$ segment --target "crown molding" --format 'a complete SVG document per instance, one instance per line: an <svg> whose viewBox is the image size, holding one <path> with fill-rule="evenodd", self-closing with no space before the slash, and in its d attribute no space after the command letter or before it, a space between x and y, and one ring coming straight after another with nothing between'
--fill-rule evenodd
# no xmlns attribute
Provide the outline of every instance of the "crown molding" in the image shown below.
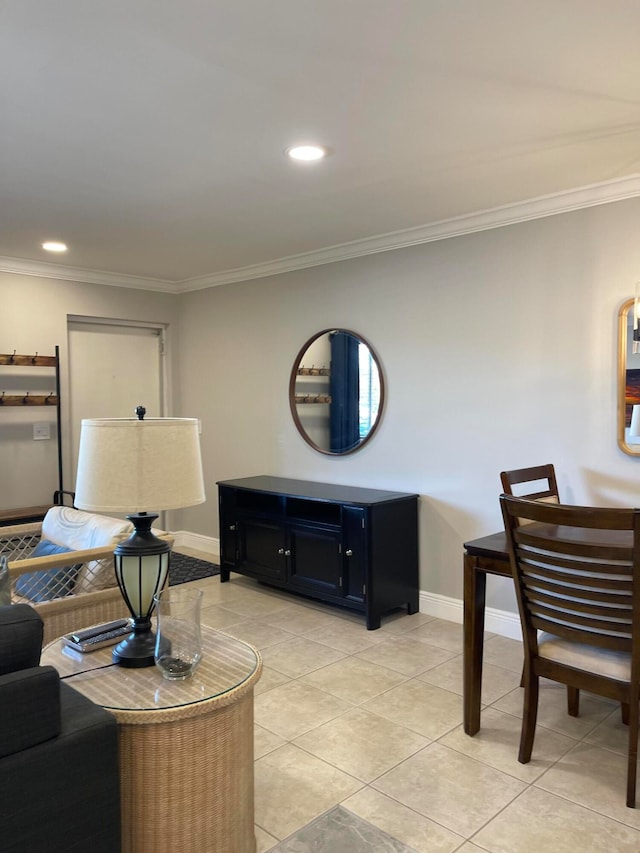
<svg viewBox="0 0 640 853"><path fill-rule="evenodd" d="M138 276L130 276L104 271L92 270L49 263L0 256L0 272L2 272L94 284L99 284L127 288L173 293L177 292L175 282Z"/></svg>
<svg viewBox="0 0 640 853"><path fill-rule="evenodd" d="M6 272L113 286L178 294L246 281L316 266L464 235L640 196L640 173L548 195L435 222L421 226L336 245L322 249L179 281L173 281L76 268L0 256L0 272Z"/></svg>
<svg viewBox="0 0 640 853"><path fill-rule="evenodd" d="M177 283L177 292L186 292L245 281L310 267L455 237L594 206L640 196L640 173L625 177L552 194L435 222L425 225L332 246L324 249L281 258L276 260L221 272L197 278L183 280Z"/></svg>

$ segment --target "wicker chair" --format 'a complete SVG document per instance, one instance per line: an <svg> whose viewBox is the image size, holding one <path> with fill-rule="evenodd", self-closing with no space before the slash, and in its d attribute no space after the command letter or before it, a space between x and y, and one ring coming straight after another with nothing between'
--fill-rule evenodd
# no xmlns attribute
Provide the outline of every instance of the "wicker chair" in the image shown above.
<svg viewBox="0 0 640 853"><path fill-rule="evenodd" d="M113 566L113 551L118 542L128 537L133 528L130 522L57 506L50 509L42 522L17 525L0 528L0 554L8 558L13 602L30 604L40 615L44 622L44 644L62 635L78 628L127 616L128 611L116 582ZM62 553L54 553L43 556L32 556L43 541L71 549ZM161 531L154 532L172 542L172 537Z"/></svg>

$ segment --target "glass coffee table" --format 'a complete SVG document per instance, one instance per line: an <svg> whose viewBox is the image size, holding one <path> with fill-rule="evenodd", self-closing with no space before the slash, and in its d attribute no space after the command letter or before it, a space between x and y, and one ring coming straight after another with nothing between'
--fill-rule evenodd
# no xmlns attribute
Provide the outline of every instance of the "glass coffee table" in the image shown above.
<svg viewBox="0 0 640 853"><path fill-rule="evenodd" d="M60 638L44 648L40 664L56 667L62 679L91 700L112 712L118 721L120 761L122 818L122 852L130 853L255 853L253 750L253 689L261 674L262 662L259 653L248 644L202 625L203 657L192 678L181 681L165 680L156 666L130 670L111 663L111 646L84 655L69 649Z"/></svg>

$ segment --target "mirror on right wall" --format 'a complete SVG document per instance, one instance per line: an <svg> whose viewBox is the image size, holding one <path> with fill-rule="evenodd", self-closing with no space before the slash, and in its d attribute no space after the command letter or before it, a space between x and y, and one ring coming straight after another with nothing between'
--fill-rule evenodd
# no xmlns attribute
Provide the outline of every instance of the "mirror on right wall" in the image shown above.
<svg viewBox="0 0 640 853"><path fill-rule="evenodd" d="M640 311L640 301L636 307L636 300L632 298L624 302L619 311L618 377L618 445L626 454L640 457L640 320L636 319L636 310ZM635 334L637 339L634 343L634 325L637 330Z"/></svg>

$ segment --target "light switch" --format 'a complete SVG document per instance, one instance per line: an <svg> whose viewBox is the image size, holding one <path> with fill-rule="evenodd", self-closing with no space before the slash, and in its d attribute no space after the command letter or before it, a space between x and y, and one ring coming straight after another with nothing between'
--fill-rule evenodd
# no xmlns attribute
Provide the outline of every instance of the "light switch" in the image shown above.
<svg viewBox="0 0 640 853"><path fill-rule="evenodd" d="M45 440L51 438L50 425L49 423L35 423L33 426L33 440Z"/></svg>

